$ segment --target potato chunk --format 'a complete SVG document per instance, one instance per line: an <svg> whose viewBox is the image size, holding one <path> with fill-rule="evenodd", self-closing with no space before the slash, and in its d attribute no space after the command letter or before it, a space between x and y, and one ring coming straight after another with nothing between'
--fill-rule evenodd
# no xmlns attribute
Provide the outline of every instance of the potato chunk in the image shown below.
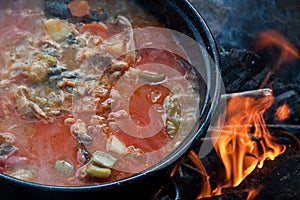
<svg viewBox="0 0 300 200"><path fill-rule="evenodd" d="M92 177L101 178L107 178L111 173L111 169L115 163L116 162L116 158L109 154L109 153L99 150L93 153L90 161L86 166L84 170L86 174Z"/></svg>
<svg viewBox="0 0 300 200"><path fill-rule="evenodd" d="M109 154L103 151L97 150L99 151L95 151L92 155L92 159L91 157L92 162L96 164L97 165L102 166L100 167L112 168L116 161L116 158Z"/></svg>
<svg viewBox="0 0 300 200"><path fill-rule="evenodd" d="M90 163L90 164L87 165L86 171L90 176L98 178L106 178L111 174L111 170L108 168L99 167L94 165Z"/></svg>
<svg viewBox="0 0 300 200"><path fill-rule="evenodd" d="M67 38L70 33L75 32L75 29L71 26L70 26L57 19L48 19L43 22L43 25L45 30L50 37L57 42L60 42Z"/></svg>

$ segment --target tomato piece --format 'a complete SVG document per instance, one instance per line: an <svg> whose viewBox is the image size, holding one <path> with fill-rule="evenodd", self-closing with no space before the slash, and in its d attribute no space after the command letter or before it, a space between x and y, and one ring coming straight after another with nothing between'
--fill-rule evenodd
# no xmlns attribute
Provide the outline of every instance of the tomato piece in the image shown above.
<svg viewBox="0 0 300 200"><path fill-rule="evenodd" d="M89 6L87 1L77 0L75 0L73 1L68 4L68 8L69 8L72 15L76 17L81 17L85 16L89 14Z"/></svg>
<svg viewBox="0 0 300 200"><path fill-rule="evenodd" d="M80 32L82 33L87 32L91 33L93 35L97 35L102 37L106 37L107 33L107 28L104 24L100 23L91 23L89 24L85 24L80 28Z"/></svg>

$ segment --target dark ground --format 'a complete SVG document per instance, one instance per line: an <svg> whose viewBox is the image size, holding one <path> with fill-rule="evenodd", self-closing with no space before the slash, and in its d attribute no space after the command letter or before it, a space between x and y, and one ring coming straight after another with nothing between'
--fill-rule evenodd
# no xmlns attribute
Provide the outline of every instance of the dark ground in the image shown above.
<svg viewBox="0 0 300 200"><path fill-rule="evenodd" d="M252 60L257 59L262 66L268 67L272 58L261 54L249 51L251 43L258 32L270 29L276 30L287 38L294 47L300 51L300 0L267 0L263 1L257 0L249 1L227 0L191 0L206 20L215 36L217 43L221 48L221 58L223 59L221 65L222 74L227 92L234 92L243 91L251 89L257 89L259 82L264 76L266 72L262 69L255 72L242 72L241 65L246 63L249 67L253 67L251 63L248 59ZM285 143L288 147L285 153L279 156L273 161L267 161L262 169L255 169L238 187L225 189L222 195L205 199L209 200L240 200L247 199L249 189L254 189L258 192L253 199L257 200L274 199L272 200L300 199L300 151L290 142ZM299 139L300 131L299 127L300 93L299 85L300 77L300 63L299 59L290 63L282 64L281 68L273 74L268 82L269 86L273 86L277 96L277 102L288 102L293 110L291 119L284 125L294 125L299 128L288 130ZM242 57L234 56L229 53L238 54ZM233 82L238 83L238 88ZM288 97L287 93L293 95ZM235 69L235 73L231 72Z"/></svg>

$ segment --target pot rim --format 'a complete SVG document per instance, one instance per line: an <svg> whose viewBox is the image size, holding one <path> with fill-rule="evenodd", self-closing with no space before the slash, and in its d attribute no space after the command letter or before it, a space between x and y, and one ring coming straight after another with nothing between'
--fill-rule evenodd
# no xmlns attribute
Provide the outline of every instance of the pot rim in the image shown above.
<svg viewBox="0 0 300 200"><path fill-rule="evenodd" d="M75 186L61 186L41 184L22 180L0 173L0 177L3 181L11 183L15 185L21 185L27 187L45 191L70 192L82 192L101 191L108 187L112 188L116 188L129 183L144 179L148 176L157 173L180 160L192 147L196 141L200 139L208 127L219 100L220 94L220 89L222 84L219 72L220 61L217 46L214 37L207 24L201 15L191 3L189 0L164 0L163 2L167 4L177 11L179 16L185 20L193 34L194 39L203 45L214 62L214 69L208 69L211 76L209 79L212 83L208 88L209 91L205 93L211 94L206 97L206 102L202 113L206 116L200 118L200 124L194 132L184 139L180 145L162 160L158 163L149 168L148 168L141 172L119 180L101 183L95 185ZM143 2L143 0L138 1Z"/></svg>

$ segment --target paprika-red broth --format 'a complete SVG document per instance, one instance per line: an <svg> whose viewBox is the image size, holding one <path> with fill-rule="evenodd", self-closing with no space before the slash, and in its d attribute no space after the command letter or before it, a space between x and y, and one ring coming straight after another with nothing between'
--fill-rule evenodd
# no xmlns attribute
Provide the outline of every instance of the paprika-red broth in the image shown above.
<svg viewBox="0 0 300 200"><path fill-rule="evenodd" d="M28 9L24 4L17 6L13 4L3 6L1 25L2 32L0 86L1 97L0 102L0 172L23 180L50 185L87 185L121 179L150 167L170 153L188 133L197 119L199 95L195 91L197 84L192 70L180 56L166 50L150 48L135 49L134 28L158 23L150 17L141 22L131 16L127 17L123 16L100 18L94 17L96 10L99 17L106 9L95 5L95 1L76 1L70 5L66 4L69 13L67 18L48 12L45 8L48 4L42 5L35 0ZM78 6L75 14L70 11ZM11 19L18 16L17 22ZM77 17L82 13L84 17Z"/></svg>

